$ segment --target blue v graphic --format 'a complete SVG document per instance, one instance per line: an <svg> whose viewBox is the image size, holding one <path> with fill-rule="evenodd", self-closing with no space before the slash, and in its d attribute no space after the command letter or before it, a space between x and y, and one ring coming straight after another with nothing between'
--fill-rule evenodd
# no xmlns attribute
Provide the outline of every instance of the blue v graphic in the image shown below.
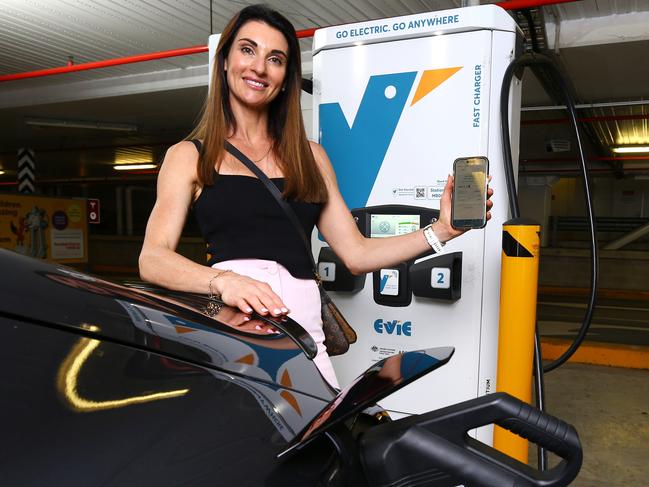
<svg viewBox="0 0 649 487"><path fill-rule="evenodd" d="M321 104L319 108L319 119L321 134L320 142L329 155L336 173L342 195L350 209L359 208L365 206L387 151L416 76L417 71L374 76L370 77L356 116L350 129L338 102Z"/></svg>
<svg viewBox="0 0 649 487"><path fill-rule="evenodd" d="M381 292L382 293L389 278L389 275L383 275L380 281L379 292Z"/></svg>

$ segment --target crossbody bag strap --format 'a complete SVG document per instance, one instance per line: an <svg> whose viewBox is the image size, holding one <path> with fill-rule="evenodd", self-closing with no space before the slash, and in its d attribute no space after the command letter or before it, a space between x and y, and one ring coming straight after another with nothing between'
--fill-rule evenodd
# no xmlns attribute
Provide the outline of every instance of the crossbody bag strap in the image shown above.
<svg viewBox="0 0 649 487"><path fill-rule="evenodd" d="M266 187L290 220L296 231L300 235L312 265L314 274L317 276L317 267L315 263L311 249L311 245L295 213L283 196L279 189L275 185L253 162L233 145L229 141L225 141L225 149L247 167Z"/></svg>

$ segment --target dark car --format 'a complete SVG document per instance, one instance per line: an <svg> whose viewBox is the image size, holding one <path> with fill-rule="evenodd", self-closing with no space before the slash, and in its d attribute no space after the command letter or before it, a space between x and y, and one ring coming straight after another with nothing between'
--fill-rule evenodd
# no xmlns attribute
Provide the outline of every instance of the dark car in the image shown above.
<svg viewBox="0 0 649 487"><path fill-rule="evenodd" d="M576 476L581 464L581 448L574 428L506 395L494 394L425 414L394 421L375 402L446 363L454 353L451 347L402 353L378 362L340 392L329 386L312 362L316 346L305 330L292 320L270 321L256 315L248 322L240 312L225 306L212 318L205 315L206 298L197 295L166 291L148 286L126 287L67 268L0 250L0 358L3 370L0 385L0 486L213 485L217 486L414 485L566 485ZM551 449L564 460L549 472L539 472L501 454L466 434L476 427L494 422Z"/></svg>

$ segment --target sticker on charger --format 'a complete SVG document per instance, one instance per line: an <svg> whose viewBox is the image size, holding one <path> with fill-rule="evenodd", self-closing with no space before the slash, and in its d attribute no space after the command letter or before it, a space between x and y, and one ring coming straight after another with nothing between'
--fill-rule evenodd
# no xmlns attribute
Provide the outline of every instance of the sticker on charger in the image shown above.
<svg viewBox="0 0 649 487"><path fill-rule="evenodd" d="M380 269L380 283L379 292L381 295L392 296L399 296L399 270L395 269Z"/></svg>
<svg viewBox="0 0 649 487"><path fill-rule="evenodd" d="M374 363L391 356L408 351L413 349L413 345L405 343L391 343L393 342L379 345L378 343L374 344L370 347L370 361Z"/></svg>

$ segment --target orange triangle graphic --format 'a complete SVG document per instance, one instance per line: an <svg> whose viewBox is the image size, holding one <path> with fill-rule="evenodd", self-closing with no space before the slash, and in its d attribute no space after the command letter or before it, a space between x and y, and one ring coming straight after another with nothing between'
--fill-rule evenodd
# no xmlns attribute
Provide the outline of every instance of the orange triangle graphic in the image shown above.
<svg viewBox="0 0 649 487"><path fill-rule="evenodd" d="M177 333L179 334L188 333L196 331L196 330L192 328L175 325L174 327Z"/></svg>
<svg viewBox="0 0 649 487"><path fill-rule="evenodd" d="M251 365L254 363L254 356L252 353L241 357L234 362L241 363Z"/></svg>
<svg viewBox="0 0 649 487"><path fill-rule="evenodd" d="M280 396L286 400L289 404L292 408L293 407L299 416L302 416L302 414L298 403L294 395L292 394L288 391L282 391L281 393L280 391Z"/></svg>
<svg viewBox="0 0 649 487"><path fill-rule="evenodd" d="M280 384L283 386L288 387L292 387L292 382L289 375L288 370L285 370L280 380Z"/></svg>
<svg viewBox="0 0 649 487"><path fill-rule="evenodd" d="M452 67L454 68L449 68L429 70L425 70L422 75L412 101L411 106L423 98L462 68L463 67Z"/></svg>

